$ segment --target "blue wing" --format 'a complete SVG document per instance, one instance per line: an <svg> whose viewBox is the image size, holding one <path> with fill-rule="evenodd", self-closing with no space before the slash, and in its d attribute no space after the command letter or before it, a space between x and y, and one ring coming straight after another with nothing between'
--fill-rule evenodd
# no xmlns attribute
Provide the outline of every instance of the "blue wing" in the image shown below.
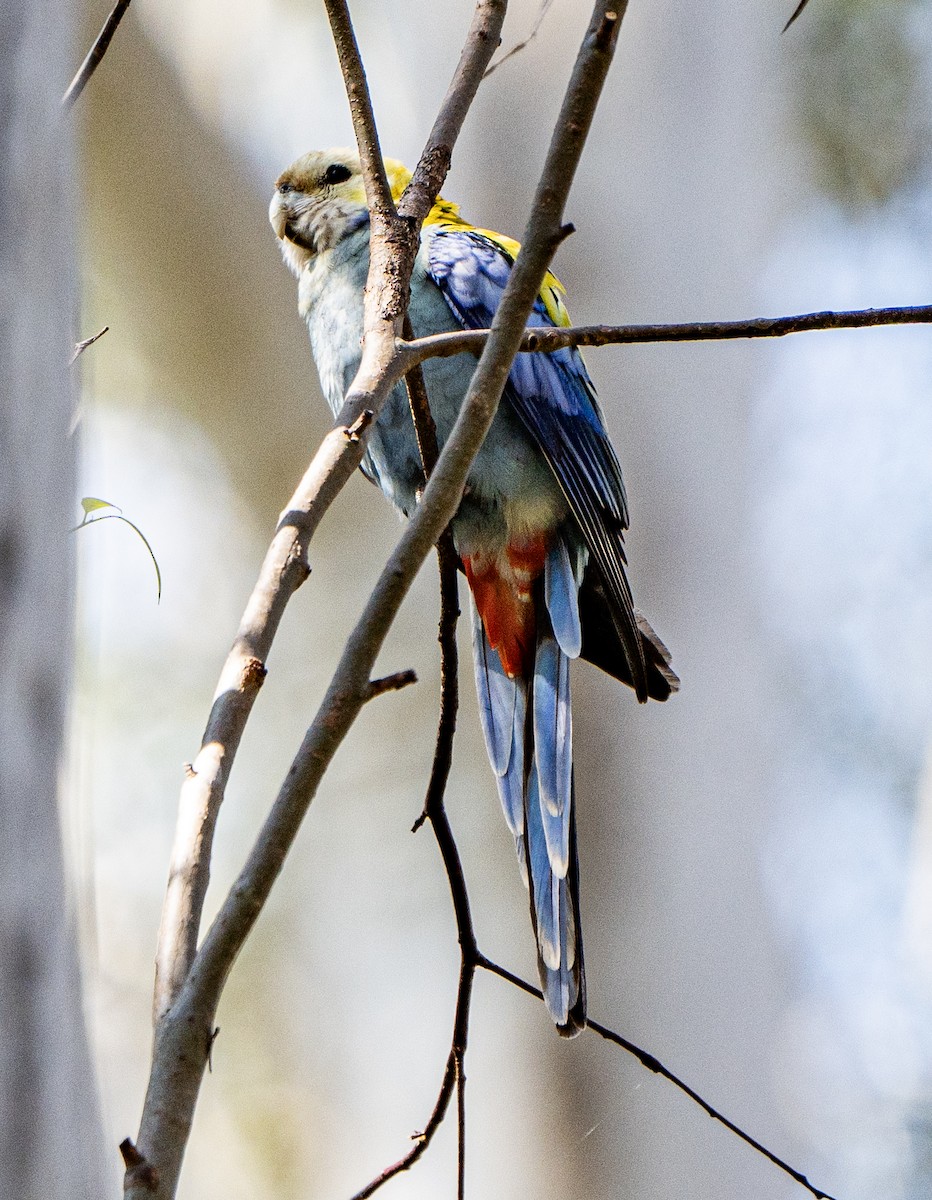
<svg viewBox="0 0 932 1200"><path fill-rule="evenodd" d="M548 462L566 498L609 597L636 693L642 702L648 695L644 655L625 567L623 535L628 526L627 502L619 463L604 428L594 389L579 352L573 347L550 353L520 353L514 361L503 399L513 407ZM428 269L455 317L467 329L490 327L513 264L508 252L493 239L478 230L455 228L428 231ZM555 325L539 296L528 322L534 327Z"/></svg>

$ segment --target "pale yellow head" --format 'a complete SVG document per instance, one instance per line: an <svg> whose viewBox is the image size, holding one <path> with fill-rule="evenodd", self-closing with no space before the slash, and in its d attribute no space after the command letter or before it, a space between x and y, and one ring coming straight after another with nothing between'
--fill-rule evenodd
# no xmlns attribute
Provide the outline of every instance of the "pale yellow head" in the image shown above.
<svg viewBox="0 0 932 1200"><path fill-rule="evenodd" d="M344 148L310 152L301 157L279 176L269 210L270 223L281 242L284 259L297 276L316 254L333 247L345 236L365 222L368 211L359 157L357 152ZM394 199L400 198L412 175L398 160L386 159L385 166Z"/></svg>

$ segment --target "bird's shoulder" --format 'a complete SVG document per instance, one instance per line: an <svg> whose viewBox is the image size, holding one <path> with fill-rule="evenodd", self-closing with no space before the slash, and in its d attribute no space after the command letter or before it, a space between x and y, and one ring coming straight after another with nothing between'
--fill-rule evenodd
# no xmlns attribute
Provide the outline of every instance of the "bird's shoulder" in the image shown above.
<svg viewBox="0 0 932 1200"><path fill-rule="evenodd" d="M494 313L520 249L520 243L508 236L486 228L474 226L460 215L457 206L439 199L424 222L422 234L429 272L441 289L454 297L458 306L478 310L490 316ZM547 271L535 307L545 322L559 326L569 326L571 322L564 300L564 288L554 274Z"/></svg>

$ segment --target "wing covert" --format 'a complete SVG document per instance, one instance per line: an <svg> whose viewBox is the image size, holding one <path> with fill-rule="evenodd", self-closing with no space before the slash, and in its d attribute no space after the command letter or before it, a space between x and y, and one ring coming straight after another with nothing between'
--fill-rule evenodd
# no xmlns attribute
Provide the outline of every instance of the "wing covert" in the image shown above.
<svg viewBox="0 0 932 1200"><path fill-rule="evenodd" d="M639 700L647 699L646 668L630 588L626 577L623 535L628 526L628 507L618 459L606 433L594 389L579 352L573 347L550 353L519 353L513 365L504 394L547 460L565 496L615 609L617 626ZM457 226L450 228L428 228L428 268L455 317L466 329L490 328L513 264L512 243L501 245L486 231ZM528 325L547 327L569 323L556 280L549 276L530 316Z"/></svg>

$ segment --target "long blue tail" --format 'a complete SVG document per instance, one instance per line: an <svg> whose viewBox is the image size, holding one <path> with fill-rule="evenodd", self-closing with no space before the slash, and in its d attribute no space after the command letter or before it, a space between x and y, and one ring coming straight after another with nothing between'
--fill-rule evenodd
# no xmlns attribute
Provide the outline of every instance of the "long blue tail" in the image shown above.
<svg viewBox="0 0 932 1200"><path fill-rule="evenodd" d="M542 603L538 607L533 668L525 678L510 678L504 671L498 652L489 645L480 617L472 606L474 657L481 718L490 761L495 772L504 813L515 840L521 873L529 890L531 917L537 943L538 970L547 1007L562 1036L573 1036L585 1026L586 994L579 912L572 756L572 725L569 668L571 658L579 657L582 641L577 595L582 571L560 537L545 560Z"/></svg>

